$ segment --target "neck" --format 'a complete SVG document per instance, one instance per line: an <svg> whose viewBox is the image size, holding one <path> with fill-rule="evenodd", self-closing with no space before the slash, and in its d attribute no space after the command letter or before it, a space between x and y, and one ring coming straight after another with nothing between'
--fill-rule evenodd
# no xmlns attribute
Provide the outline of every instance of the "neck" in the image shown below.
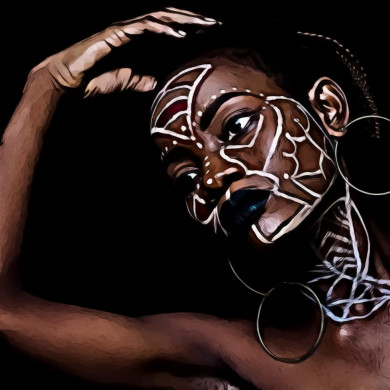
<svg viewBox="0 0 390 390"><path fill-rule="evenodd" d="M321 262L311 273L312 277L308 282L319 291L329 317L338 322L345 322L359 318L366 318L390 300L390 285L389 274L385 266L390 254L390 247L379 228L369 216L364 220L355 202L351 197L349 186L345 185L344 194L334 201L318 219L312 232L311 242Z"/></svg>

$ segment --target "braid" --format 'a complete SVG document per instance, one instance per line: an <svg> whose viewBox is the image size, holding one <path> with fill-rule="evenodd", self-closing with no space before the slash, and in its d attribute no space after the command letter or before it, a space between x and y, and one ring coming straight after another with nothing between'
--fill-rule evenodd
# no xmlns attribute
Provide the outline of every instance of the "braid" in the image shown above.
<svg viewBox="0 0 390 390"><path fill-rule="evenodd" d="M349 71L353 79L354 83L361 91L371 114L378 115L378 109L369 89L367 79L367 75L364 70L363 66L361 66L359 61L349 49L336 40L324 35L304 32L298 31L297 34L302 36L318 38L334 46L335 52L340 60L346 67ZM373 136L380 139L380 130L378 121L375 121L375 131Z"/></svg>

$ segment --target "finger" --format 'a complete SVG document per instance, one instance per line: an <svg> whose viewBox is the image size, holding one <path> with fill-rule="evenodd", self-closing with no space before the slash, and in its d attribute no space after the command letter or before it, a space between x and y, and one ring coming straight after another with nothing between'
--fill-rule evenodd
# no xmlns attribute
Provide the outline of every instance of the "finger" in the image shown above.
<svg viewBox="0 0 390 390"><path fill-rule="evenodd" d="M114 23L113 26L125 26L139 21L149 17L153 17L164 21L180 23L181 24L187 24L212 25L219 23L216 19L205 17L202 15L191 12L170 7L166 7L161 11L159 11L144 15L138 18L126 20Z"/></svg>
<svg viewBox="0 0 390 390"><path fill-rule="evenodd" d="M132 73L134 72L129 68L123 68L107 72L91 80L85 89L83 98L116 92L121 92L127 90L133 90L141 92L145 92L153 90L157 83L155 78L151 76L143 76Z"/></svg>
<svg viewBox="0 0 390 390"><path fill-rule="evenodd" d="M182 15L190 16L195 17L199 19L202 19L208 22L218 22L216 19L208 17L186 10L176 8L172 7L166 7L165 6L164 11L171 12Z"/></svg>
<svg viewBox="0 0 390 390"><path fill-rule="evenodd" d="M141 34L146 31L157 33L161 34L161 33L179 38L182 38L186 36L186 32L179 30L173 28L166 23L150 15L143 18L136 22L134 22L126 26L123 26L121 30L128 36L136 35Z"/></svg>
<svg viewBox="0 0 390 390"><path fill-rule="evenodd" d="M151 15L162 21L171 23L188 24L204 26L210 26L214 25L218 23L218 21L214 19L205 18L202 16L192 15L188 15L184 13L179 13L171 11L167 9L167 10L156 12Z"/></svg>

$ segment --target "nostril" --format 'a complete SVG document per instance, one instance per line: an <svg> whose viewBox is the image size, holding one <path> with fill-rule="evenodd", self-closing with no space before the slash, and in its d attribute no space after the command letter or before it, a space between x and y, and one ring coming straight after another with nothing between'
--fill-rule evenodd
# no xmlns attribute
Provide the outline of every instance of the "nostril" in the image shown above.
<svg viewBox="0 0 390 390"><path fill-rule="evenodd" d="M241 179L243 175L242 174L241 172L237 171L235 171L221 178L225 187L229 187L232 183Z"/></svg>

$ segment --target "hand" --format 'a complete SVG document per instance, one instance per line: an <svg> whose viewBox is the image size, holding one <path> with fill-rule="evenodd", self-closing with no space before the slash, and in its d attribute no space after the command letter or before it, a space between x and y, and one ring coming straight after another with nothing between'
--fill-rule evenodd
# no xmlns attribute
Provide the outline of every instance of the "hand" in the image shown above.
<svg viewBox="0 0 390 390"><path fill-rule="evenodd" d="M185 31L173 29L170 23L199 25L205 27L219 23L214 19L209 18L187 11L174 8L166 8L161 11L151 13L137 18L119 22L92 36L48 58L32 70L32 74L42 71L47 73L55 88L63 91L69 88L78 88L84 80L85 72L93 67L97 62L117 48L132 41L133 37L142 34L146 31L168 35L180 39L186 36ZM156 81L154 77L134 74L130 68L121 68L103 74L91 80L85 89L85 97L130 89L138 91L150 91L155 87Z"/></svg>

